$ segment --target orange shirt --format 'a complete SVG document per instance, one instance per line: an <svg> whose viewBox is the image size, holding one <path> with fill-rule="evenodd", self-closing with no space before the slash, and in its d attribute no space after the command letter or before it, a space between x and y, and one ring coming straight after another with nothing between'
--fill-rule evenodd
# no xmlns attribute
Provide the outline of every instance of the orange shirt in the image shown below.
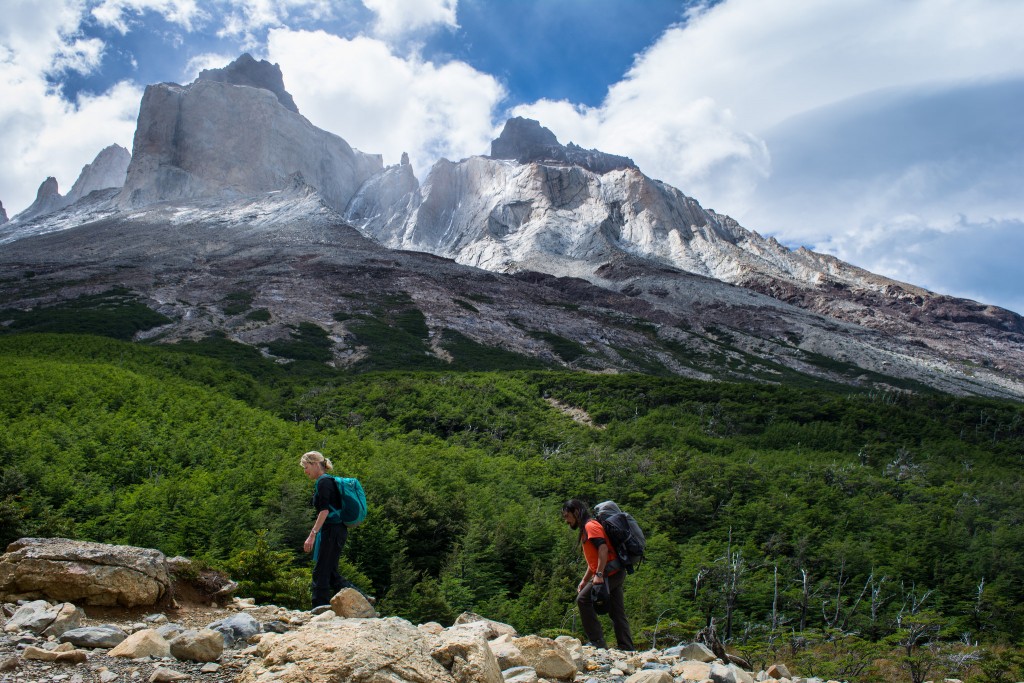
<svg viewBox="0 0 1024 683"><path fill-rule="evenodd" d="M618 558L600 522L595 519L590 519L585 526L585 531L587 539L583 543L583 552L588 566L592 572L596 572L598 565L598 547L593 544L590 540L599 538L603 540L608 549L607 564Z"/></svg>

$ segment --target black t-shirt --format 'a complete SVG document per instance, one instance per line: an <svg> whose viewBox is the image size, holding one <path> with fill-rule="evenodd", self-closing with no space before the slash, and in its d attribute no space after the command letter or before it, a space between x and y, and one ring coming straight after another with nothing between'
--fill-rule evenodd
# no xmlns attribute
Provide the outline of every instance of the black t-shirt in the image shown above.
<svg viewBox="0 0 1024 683"><path fill-rule="evenodd" d="M342 500L336 483L331 475L323 475L316 480L312 501L312 505L318 513L323 510L338 509L342 509Z"/></svg>

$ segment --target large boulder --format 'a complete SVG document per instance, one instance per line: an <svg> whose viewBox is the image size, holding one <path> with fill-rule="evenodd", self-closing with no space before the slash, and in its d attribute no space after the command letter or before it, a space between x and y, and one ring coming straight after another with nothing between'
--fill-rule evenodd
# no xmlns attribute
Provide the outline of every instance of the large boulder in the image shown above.
<svg viewBox="0 0 1024 683"><path fill-rule="evenodd" d="M172 656L168 641L154 629L143 629L132 634L108 652L108 656L135 659L146 657L162 658Z"/></svg>
<svg viewBox="0 0 1024 683"><path fill-rule="evenodd" d="M239 644L244 644L251 637L261 631L261 624L249 614L242 612L209 624L206 628L221 633L226 647L232 648Z"/></svg>
<svg viewBox="0 0 1024 683"><path fill-rule="evenodd" d="M518 635L514 627L504 623L491 620L477 614L470 612L465 612L456 617L452 629L465 630L479 633L489 641L504 635L514 637Z"/></svg>
<svg viewBox="0 0 1024 683"><path fill-rule="evenodd" d="M0 600L12 601L43 598L87 605L133 607L159 604L170 597L171 583L163 554L157 550L95 543L58 538L49 539L23 538L9 545L5 554L0 557Z"/></svg>
<svg viewBox="0 0 1024 683"><path fill-rule="evenodd" d="M186 630L172 639L169 644L171 655L178 659L183 660L201 662L213 662L220 658L224 649L224 638L222 633L208 629L200 630Z"/></svg>
<svg viewBox="0 0 1024 683"><path fill-rule="evenodd" d="M36 600L22 605L17 609L4 626L4 631L8 633L16 633L22 631L26 631L38 634L52 623L53 617L50 613L50 604L44 600Z"/></svg>
<svg viewBox="0 0 1024 683"><path fill-rule="evenodd" d="M353 588L344 588L332 597L330 605L334 614L343 618L375 618L377 613L363 595Z"/></svg>
<svg viewBox="0 0 1024 683"><path fill-rule="evenodd" d="M439 635L440 645L433 650L432 657L451 672L454 679L460 683L502 683L503 679L501 667L485 639L471 633L459 632L453 629Z"/></svg>
<svg viewBox="0 0 1024 683"><path fill-rule="evenodd" d="M116 626L108 624L83 627L66 631L59 636L58 640L63 643L69 643L77 647L92 648L113 648L126 639L128 634Z"/></svg>
<svg viewBox="0 0 1024 683"><path fill-rule="evenodd" d="M522 653L527 665L535 669L539 677L570 681L574 679L577 670L576 665L571 655L565 647L551 639L533 635L529 635L514 639L513 644Z"/></svg>
<svg viewBox="0 0 1024 683"><path fill-rule="evenodd" d="M264 636L258 646L259 660L249 665L237 680L241 683L292 683L326 683L336 681L386 681L390 683L483 683L491 678L468 678L461 676L472 667L464 666L454 673L445 666L443 660L454 666L460 659L454 656L450 642L419 629L403 619L393 617L382 619L333 619L321 622L312 622L295 631ZM440 662L433 654L439 652Z"/></svg>

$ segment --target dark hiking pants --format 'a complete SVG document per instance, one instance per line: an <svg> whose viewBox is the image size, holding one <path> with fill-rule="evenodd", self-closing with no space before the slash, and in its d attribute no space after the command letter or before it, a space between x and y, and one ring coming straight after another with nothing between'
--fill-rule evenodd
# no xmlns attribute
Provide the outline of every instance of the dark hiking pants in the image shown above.
<svg viewBox="0 0 1024 683"><path fill-rule="evenodd" d="M312 577L312 607L329 604L332 597L344 587L354 587L347 579L339 574L338 565L343 547L347 539L348 529L344 524L324 524L318 535L316 548L314 552L314 567Z"/></svg>
<svg viewBox="0 0 1024 683"><path fill-rule="evenodd" d="M605 579L609 589L608 614L612 622L615 633L618 649L625 651L634 651L634 647L629 622L625 612L624 603L624 583L626 575L624 571L619 571ZM603 629L591 600L591 590L593 586L592 582L586 585L578 594L576 601L579 609L583 630L591 645L601 648L606 648Z"/></svg>

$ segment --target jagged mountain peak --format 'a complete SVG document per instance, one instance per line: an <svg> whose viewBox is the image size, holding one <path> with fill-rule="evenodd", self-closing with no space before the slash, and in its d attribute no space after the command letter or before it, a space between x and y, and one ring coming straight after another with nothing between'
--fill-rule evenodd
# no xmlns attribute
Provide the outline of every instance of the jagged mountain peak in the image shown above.
<svg viewBox="0 0 1024 683"><path fill-rule="evenodd" d="M147 87L141 106L128 176L121 192L94 193L76 207L0 229L0 261L16 270L40 272L39 264L54 261L46 276L56 280L73 276L92 287L123 278L128 265L141 269L133 287L162 303L182 336L242 323L232 334L245 343L271 339L304 319L323 321L338 337L335 362L350 362L360 351L343 347L346 326L329 322L337 306L336 285L354 274L362 291L398 281L420 304L432 334L449 329L477 342L535 356L551 353L540 340L548 333L578 343L587 360L577 367L707 374L702 362L689 359L691 351L713 359L721 351L741 365L750 357L838 381L860 383L897 377L957 392L1024 397L1024 319L1009 312L935 294L878 276L806 249L792 250L708 209L672 186L644 175L630 159L560 143L552 132L533 119L511 118L487 155L437 162L420 185L405 154L400 164L385 168L379 155L363 154L282 104L273 88L235 83L252 69L279 75L277 67L245 57L186 86L167 83ZM201 287L206 306L214 306L243 273L253 290L267 291L266 305L277 325L208 320L172 303L191 300L182 288ZM488 284L482 307L461 299L466 281ZM776 381L776 370L758 363L731 376ZM200 260L210 272L194 281L176 271ZM21 294L13 283L7 300L31 302L35 289ZM279 284L297 293L285 302L271 293ZM159 274L149 260L157 252L168 256ZM307 279L306 263L317 262L318 283ZM55 180L40 197L60 198ZM178 289L155 287L166 278L180 282ZM451 261L408 255L405 250L429 253ZM252 255L259 255L262 270L253 270ZM523 282L551 292L525 291Z"/></svg>
<svg viewBox="0 0 1024 683"><path fill-rule="evenodd" d="M279 65L263 60L257 61L248 53L244 53L226 67L207 69L200 72L196 81L211 81L260 88L273 92L281 104L292 112L300 113L293 98L284 87L283 75Z"/></svg>
<svg viewBox="0 0 1024 683"><path fill-rule="evenodd" d="M599 174L625 168L637 168L632 159L595 150L586 150L571 142L567 145L560 144L553 132L541 125L538 121L521 117L515 117L508 119L499 137L491 142L491 158L514 160L521 163L540 162L563 163L582 167Z"/></svg>
<svg viewBox="0 0 1024 683"><path fill-rule="evenodd" d="M2 201L0 201L0 225L8 222L8 216L4 207Z"/></svg>

